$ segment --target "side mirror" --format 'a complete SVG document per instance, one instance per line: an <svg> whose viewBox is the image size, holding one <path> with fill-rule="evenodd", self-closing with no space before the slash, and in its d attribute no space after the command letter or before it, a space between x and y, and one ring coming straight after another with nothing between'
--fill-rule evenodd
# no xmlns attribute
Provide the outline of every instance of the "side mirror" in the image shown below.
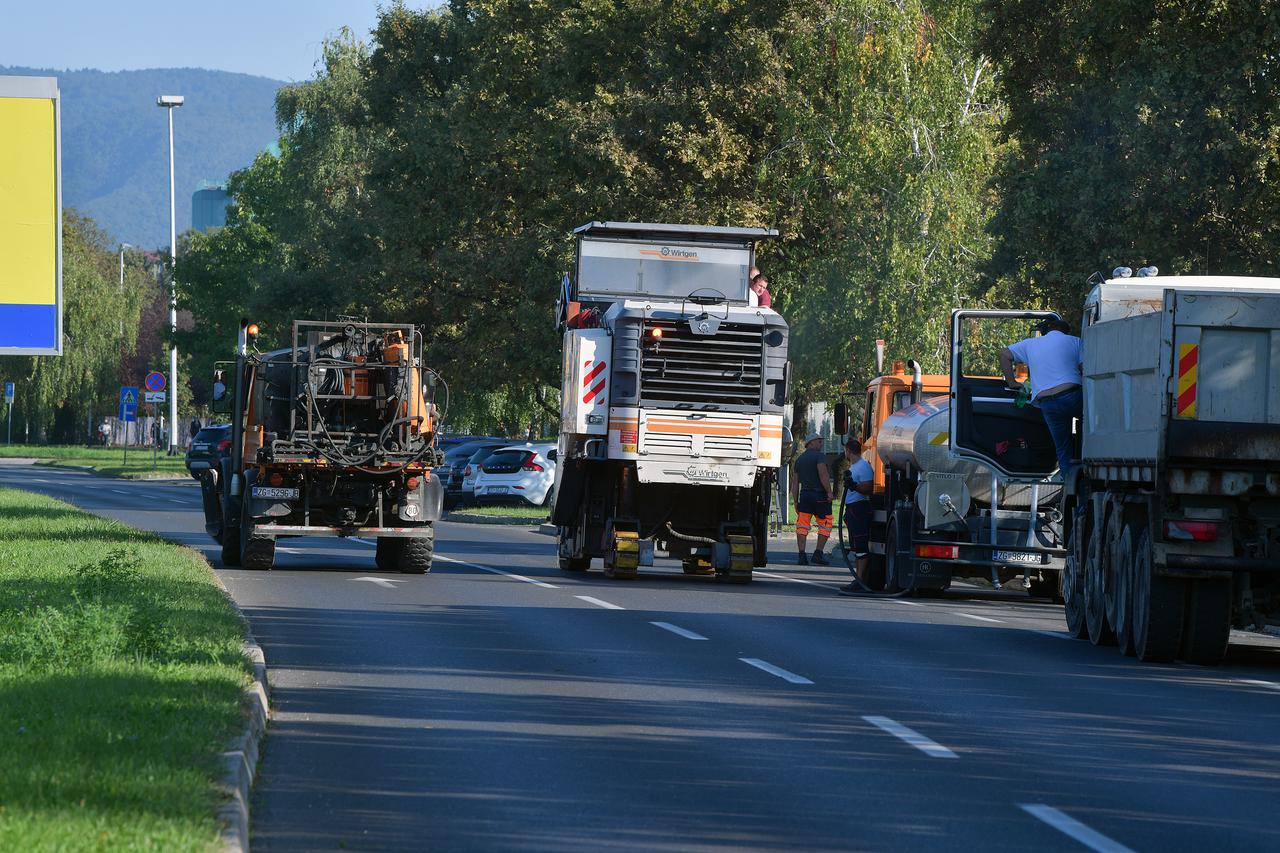
<svg viewBox="0 0 1280 853"><path fill-rule="evenodd" d="M228 387L226 375L224 370L214 370L211 408L215 413L224 414L232 413L233 409L232 395Z"/></svg>
<svg viewBox="0 0 1280 853"><path fill-rule="evenodd" d="M836 433L843 436L847 434L849 429L849 409L847 403L841 402L836 404L834 411L834 424Z"/></svg>
<svg viewBox="0 0 1280 853"><path fill-rule="evenodd" d="M430 372L425 374L424 393L425 402L434 402L437 388L437 374Z"/></svg>
<svg viewBox="0 0 1280 853"><path fill-rule="evenodd" d="M556 449L552 449L547 452L546 457L549 461L554 462L557 460L558 453Z"/></svg>

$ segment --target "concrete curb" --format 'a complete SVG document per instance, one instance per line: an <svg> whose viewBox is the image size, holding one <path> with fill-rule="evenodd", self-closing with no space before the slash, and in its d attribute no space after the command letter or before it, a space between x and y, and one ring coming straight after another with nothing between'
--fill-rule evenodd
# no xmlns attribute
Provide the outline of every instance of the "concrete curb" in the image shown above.
<svg viewBox="0 0 1280 853"><path fill-rule="evenodd" d="M528 527L533 526L537 523L526 519L514 518L507 516L481 515L465 515L460 517L452 514L446 514L441 520L452 523L477 524L508 526L521 526Z"/></svg>
<svg viewBox="0 0 1280 853"><path fill-rule="evenodd" d="M250 849L250 794L255 777L261 745L266 735L270 712L265 655L250 630L248 620L235 602L225 584L215 571L214 577L245 624L244 653L253 666L253 681L245 691L242 701L246 715L245 727L222 754L223 772L218 786L228 799L218 810L217 817L222 827L220 834L224 853L247 853Z"/></svg>

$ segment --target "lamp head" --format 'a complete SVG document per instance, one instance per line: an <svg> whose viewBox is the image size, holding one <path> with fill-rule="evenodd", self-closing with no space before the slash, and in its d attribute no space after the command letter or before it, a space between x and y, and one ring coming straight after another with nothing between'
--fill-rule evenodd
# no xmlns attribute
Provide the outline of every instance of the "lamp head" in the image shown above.
<svg viewBox="0 0 1280 853"><path fill-rule="evenodd" d="M180 95L163 95L157 98L157 106L170 108L183 106L184 102L184 97Z"/></svg>

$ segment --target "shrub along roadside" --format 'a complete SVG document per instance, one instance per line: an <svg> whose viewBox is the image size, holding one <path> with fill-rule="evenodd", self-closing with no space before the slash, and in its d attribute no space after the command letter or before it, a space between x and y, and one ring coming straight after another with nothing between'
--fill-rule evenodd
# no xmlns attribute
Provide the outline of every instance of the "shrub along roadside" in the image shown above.
<svg viewBox="0 0 1280 853"><path fill-rule="evenodd" d="M79 850L120 849L209 850L218 844L218 755L242 725L241 697L251 672L242 655L243 625L202 558L195 552L38 495L0 487L0 756L0 850Z"/></svg>

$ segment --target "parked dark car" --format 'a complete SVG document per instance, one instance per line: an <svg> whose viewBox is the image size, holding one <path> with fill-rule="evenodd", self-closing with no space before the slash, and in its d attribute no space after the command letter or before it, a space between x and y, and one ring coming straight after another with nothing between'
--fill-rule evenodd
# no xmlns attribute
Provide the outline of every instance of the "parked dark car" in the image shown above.
<svg viewBox="0 0 1280 853"><path fill-rule="evenodd" d="M444 465L434 470L445 486L445 505L446 509L454 507L462 496L461 491L463 475L468 459L479 449L505 446L511 442L505 439L487 438L482 437L459 444L445 451Z"/></svg>
<svg viewBox="0 0 1280 853"><path fill-rule="evenodd" d="M200 430L193 439L185 457L185 464L188 471L193 478L198 480L203 472L211 467L221 469L222 462L228 457L231 445L231 425L223 425L211 425Z"/></svg>

